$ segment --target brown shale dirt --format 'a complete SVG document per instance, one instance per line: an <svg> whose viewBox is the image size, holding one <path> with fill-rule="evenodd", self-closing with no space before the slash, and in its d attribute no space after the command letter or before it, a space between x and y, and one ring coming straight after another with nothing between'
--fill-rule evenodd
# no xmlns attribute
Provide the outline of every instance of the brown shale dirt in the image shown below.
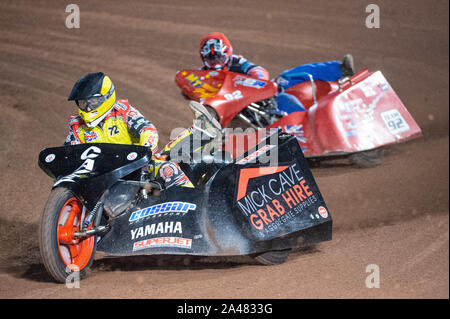
<svg viewBox="0 0 450 319"><path fill-rule="evenodd" d="M376 1L381 10L381 29L365 28L366 8L370 0L210 1L175 0L171 1L77 1L81 11L81 29L65 28L65 2L45 0L1 0L0 5L0 246L0 298L449 298L449 292L449 55L448 0ZM305 63L339 59L347 52L354 54L356 67L381 70L423 130L423 138L388 148L382 165L369 169L359 169L345 165L327 165L311 169L334 219L333 240L309 249L295 250L284 264L270 267L258 266L243 258L158 257L109 259L97 258L87 279L81 282L81 289L69 289L52 281L41 262L38 247L37 225L52 182L37 166L37 155L44 148L63 144L67 132L67 119L76 110L66 99L75 81L84 73L103 71L111 76L116 86L119 97L126 98L158 127L161 137L160 146L167 142L172 129L191 125L191 114L173 81L176 70L199 66L198 46L201 36L212 31L222 31L228 35L236 52L267 68L273 77L286 69ZM377 264L380 270L380 288L367 289L366 284L366 266Z"/></svg>

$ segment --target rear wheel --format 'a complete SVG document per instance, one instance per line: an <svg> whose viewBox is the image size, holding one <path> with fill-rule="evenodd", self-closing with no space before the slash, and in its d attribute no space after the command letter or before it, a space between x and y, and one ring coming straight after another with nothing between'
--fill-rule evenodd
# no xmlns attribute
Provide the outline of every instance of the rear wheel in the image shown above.
<svg viewBox="0 0 450 319"><path fill-rule="evenodd" d="M368 168L373 167L378 165L382 162L384 154L384 148L378 148L376 149L370 150L356 153L351 155L350 157L350 161L354 164L360 167L364 168Z"/></svg>
<svg viewBox="0 0 450 319"><path fill-rule="evenodd" d="M280 250L268 251L260 254L254 257L254 260L263 265L275 265L284 263L287 259L291 251L291 249L287 249L283 250Z"/></svg>
<svg viewBox="0 0 450 319"><path fill-rule="evenodd" d="M70 277L81 279L85 277L88 269L92 263L94 258L96 245L95 236L83 238L75 238L74 233L80 231L83 205L74 195L71 191L65 188L60 187L52 190L41 217L39 233L40 238L40 252L45 266L50 275L58 282L66 282L67 278L76 272L76 276Z"/></svg>

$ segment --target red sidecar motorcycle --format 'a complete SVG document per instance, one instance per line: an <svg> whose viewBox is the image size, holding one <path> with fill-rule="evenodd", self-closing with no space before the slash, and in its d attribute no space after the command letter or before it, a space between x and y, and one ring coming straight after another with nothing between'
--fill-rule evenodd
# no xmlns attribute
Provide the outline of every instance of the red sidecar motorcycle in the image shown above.
<svg viewBox="0 0 450 319"><path fill-rule="evenodd" d="M368 167L380 164L383 154L384 146L413 139L422 135L421 130L386 79L380 71L371 71L364 69L353 76L330 82L315 80L309 75L310 81L299 83L283 91L296 97L303 104L304 109L288 113L280 111L275 97L282 91L275 81L266 81L252 78L242 74L219 70L182 70L177 72L175 82L186 97L204 104L220 123L223 127L227 127L233 119L239 118L253 128L280 128L296 137L305 156L309 158L335 158L344 156L360 166Z"/></svg>

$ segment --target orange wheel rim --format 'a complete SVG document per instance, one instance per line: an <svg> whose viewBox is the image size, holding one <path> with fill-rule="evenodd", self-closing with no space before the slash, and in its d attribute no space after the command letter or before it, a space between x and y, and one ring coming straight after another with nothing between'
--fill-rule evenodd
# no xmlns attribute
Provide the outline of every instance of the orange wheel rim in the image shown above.
<svg viewBox="0 0 450 319"><path fill-rule="evenodd" d="M74 197L72 197L64 204L60 212L58 220L57 239L58 247L61 259L68 268L73 271L80 271L87 266L92 255L94 247L94 241L95 239L93 235L86 238L79 239L74 236L74 232L79 232L81 228L82 204ZM92 228L91 224L88 229Z"/></svg>

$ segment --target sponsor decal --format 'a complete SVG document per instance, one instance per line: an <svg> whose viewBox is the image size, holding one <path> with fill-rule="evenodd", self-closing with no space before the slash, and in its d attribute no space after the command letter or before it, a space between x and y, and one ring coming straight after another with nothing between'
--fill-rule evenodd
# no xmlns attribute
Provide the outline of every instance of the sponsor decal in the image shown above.
<svg viewBox="0 0 450 319"><path fill-rule="evenodd" d="M91 142L98 139L99 138L97 132L93 131L89 132L84 132L84 137L86 142Z"/></svg>
<svg viewBox="0 0 450 319"><path fill-rule="evenodd" d="M186 77L184 77L194 89L193 92L200 98L206 98L214 96L219 90L219 89L212 86L202 81L196 74L192 73L191 72L188 76L184 73L181 74Z"/></svg>
<svg viewBox="0 0 450 319"><path fill-rule="evenodd" d="M171 213L180 213L184 214L190 211L196 209L196 204L184 202L168 202L160 204L151 206L134 212L130 215L129 222L134 222L150 216L154 216L162 214Z"/></svg>
<svg viewBox="0 0 450 319"><path fill-rule="evenodd" d="M234 87L236 87L238 85L255 88L260 89L264 87L267 83L264 81L259 80L251 78L246 77L241 75L238 75L233 78L234 83Z"/></svg>
<svg viewBox="0 0 450 319"><path fill-rule="evenodd" d="M99 155L101 153L101 149L95 146L91 146L82 153L81 158L84 161L82 165L71 174L64 177L57 181L54 185L55 186L63 182L74 182L73 178L82 178L86 176L93 171L95 160Z"/></svg>
<svg viewBox="0 0 450 319"><path fill-rule="evenodd" d="M46 156L45 161L47 163L48 163L52 162L55 158L56 157L55 154L50 154Z"/></svg>
<svg viewBox="0 0 450 319"><path fill-rule="evenodd" d="M169 141L169 142L164 148L165 151L172 149L172 147L185 137L190 134L189 130L185 130L181 132L176 136L176 137Z"/></svg>
<svg viewBox="0 0 450 319"><path fill-rule="evenodd" d="M348 120L353 121L351 120L357 119L365 124L372 122L374 117L374 111L378 103L382 97L382 95L378 95L373 99L371 103L367 104L360 98L344 102L339 105L340 115L340 120Z"/></svg>
<svg viewBox="0 0 450 319"><path fill-rule="evenodd" d="M290 134L294 136L297 140L298 141L301 148L302 152L309 152L309 150L306 145L307 141L303 128L302 124L298 125L287 125L283 127L281 127L285 132Z"/></svg>
<svg viewBox="0 0 450 319"><path fill-rule="evenodd" d="M263 154L276 146L274 145L266 145L264 146L253 153L235 163L241 165L251 162L255 163L255 161L254 160L262 154Z"/></svg>
<svg viewBox="0 0 450 319"><path fill-rule="evenodd" d="M152 146L157 144L158 134L153 132L152 132L148 139L147 140L145 144L145 145Z"/></svg>
<svg viewBox="0 0 450 319"><path fill-rule="evenodd" d="M381 106L385 106L389 99L389 91L391 87L380 72L375 72L377 73L350 88L337 99L339 110L339 118L342 121L348 137L357 137L360 141L365 139L364 144L362 149L365 149L376 142L373 133L368 133L363 137L364 132L369 132L373 129L370 125L375 121L376 111ZM386 124L392 132L392 134L397 134L397 128L394 122L389 122L389 120L385 119ZM404 129L407 130L406 126Z"/></svg>
<svg viewBox="0 0 450 319"><path fill-rule="evenodd" d="M169 162L161 167L161 176L166 182L170 182L174 176L174 174L177 175L179 174L179 171L177 167L174 163Z"/></svg>
<svg viewBox="0 0 450 319"><path fill-rule="evenodd" d="M192 73L185 77L185 78L189 83L192 87L196 88L200 88L204 83L202 82L198 76Z"/></svg>
<svg viewBox="0 0 450 319"><path fill-rule="evenodd" d="M287 125L285 126L284 127L284 131L287 133L294 135L298 141L302 143L306 143L306 139L304 135L303 125Z"/></svg>
<svg viewBox="0 0 450 319"><path fill-rule="evenodd" d="M172 167L170 166L165 166L162 170L162 175L164 176L166 181L168 180L166 179L170 180L170 176L171 178L174 172Z"/></svg>
<svg viewBox="0 0 450 319"><path fill-rule="evenodd" d="M92 146L87 149L82 153L81 158L83 160L89 159L93 159L97 157L101 153L101 149L95 146ZM94 162L92 161L91 161L92 163Z"/></svg>
<svg viewBox="0 0 450 319"><path fill-rule="evenodd" d="M285 166L274 167L268 166L270 167L262 167L242 169L240 172L238 189L237 196L238 202L246 194L248 183L250 179L260 177L265 175L269 175L280 172L289 167Z"/></svg>
<svg viewBox="0 0 450 319"><path fill-rule="evenodd" d="M376 108L378 103L382 97L382 95L378 95L369 105L367 109L365 110L365 114L363 111L363 116L365 115L364 119L370 122L371 121L373 120L374 112L375 108Z"/></svg>
<svg viewBox="0 0 450 319"><path fill-rule="evenodd" d="M366 98L374 96L377 94L376 90L372 87L372 83L364 83L364 81L360 87L360 88Z"/></svg>
<svg viewBox="0 0 450 319"><path fill-rule="evenodd" d="M118 106L124 111L129 111L127 110L131 107L130 106L122 103L123 100L117 100L119 101L115 104Z"/></svg>
<svg viewBox="0 0 450 319"><path fill-rule="evenodd" d="M388 83L384 83L380 84L380 87L382 91L386 91L389 90L390 87Z"/></svg>
<svg viewBox="0 0 450 319"><path fill-rule="evenodd" d="M318 209L319 215L324 218L327 218L328 216L328 212L326 208L322 206L321 205Z"/></svg>
<svg viewBox="0 0 450 319"><path fill-rule="evenodd" d="M131 239L133 240L152 235L165 234L175 234L177 233L182 234L182 226L181 222L165 221L167 222L163 222L155 223L144 226L131 230Z"/></svg>
<svg viewBox="0 0 450 319"><path fill-rule="evenodd" d="M128 154L127 157L128 160L131 161L137 158L137 154L136 152L132 152Z"/></svg>
<svg viewBox="0 0 450 319"><path fill-rule="evenodd" d="M397 109L392 109L381 113L380 114L385 124L388 128L391 133L394 134L398 134L410 130L410 127L401 114Z"/></svg>
<svg viewBox="0 0 450 319"><path fill-rule="evenodd" d="M133 244L133 251L150 248L169 247L176 248L191 249L192 243L192 239L187 238L175 237L159 237L157 238L153 238L140 241Z"/></svg>
<svg viewBox="0 0 450 319"><path fill-rule="evenodd" d="M296 163L286 166L253 168L241 169L239 179L239 184L236 198L238 207L249 219L251 227L257 230L268 232L274 231L284 224L288 223L299 214L319 200L311 189L309 184L302 174ZM263 182L259 183L259 186L247 193L247 187L250 180L256 178L264 178Z"/></svg>

